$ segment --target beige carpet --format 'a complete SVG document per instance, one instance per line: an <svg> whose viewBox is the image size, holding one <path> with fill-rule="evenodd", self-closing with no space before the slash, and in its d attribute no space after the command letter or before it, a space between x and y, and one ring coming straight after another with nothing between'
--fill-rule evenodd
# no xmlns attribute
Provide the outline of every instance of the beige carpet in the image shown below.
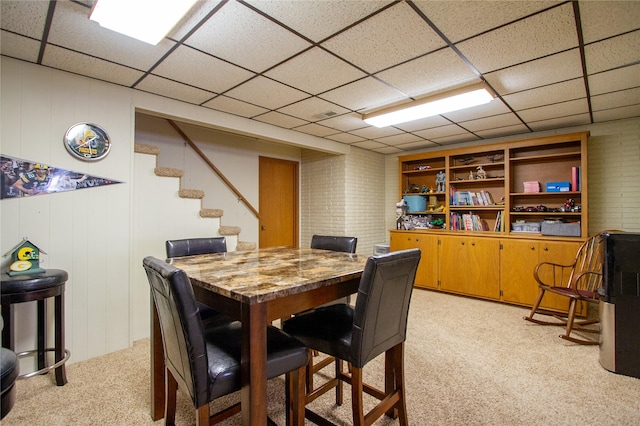
<svg viewBox="0 0 640 426"><path fill-rule="evenodd" d="M640 379L610 373L599 365L597 346L578 346L558 338L561 328L535 325L520 319L527 311L521 308L416 289L413 295L405 359L407 374L408 408L410 425L640 425ZM149 340L140 340L132 348L67 366L69 384L56 388L51 375L19 380L16 406L2 422L2 426L21 425L152 425L149 414ZM344 406L335 408L331 393L314 402L313 408L340 425L351 424L348 387ZM269 414L279 424L283 425L283 380L277 379L269 383ZM380 387L382 378L382 356L366 366L365 377ZM193 412L187 400L181 394L177 424L188 425L194 422ZM375 423L382 425L399 423L386 418ZM224 424L241 424L237 415Z"/></svg>

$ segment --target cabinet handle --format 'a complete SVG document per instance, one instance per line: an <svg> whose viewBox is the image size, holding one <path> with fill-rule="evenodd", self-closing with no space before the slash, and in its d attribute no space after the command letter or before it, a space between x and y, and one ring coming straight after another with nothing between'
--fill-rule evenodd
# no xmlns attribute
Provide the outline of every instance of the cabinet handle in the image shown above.
<svg viewBox="0 0 640 426"><path fill-rule="evenodd" d="M532 251L536 249L534 248L536 247L532 246L530 248Z"/></svg>
<svg viewBox="0 0 640 426"><path fill-rule="evenodd" d="M475 246L475 242L472 242L471 245L474 246Z"/></svg>
<svg viewBox="0 0 640 426"><path fill-rule="evenodd" d="M461 245L465 245L465 242L461 242Z"/></svg>
<svg viewBox="0 0 640 426"><path fill-rule="evenodd" d="M548 247L545 246L544 249L544 251L548 251L549 250Z"/></svg>

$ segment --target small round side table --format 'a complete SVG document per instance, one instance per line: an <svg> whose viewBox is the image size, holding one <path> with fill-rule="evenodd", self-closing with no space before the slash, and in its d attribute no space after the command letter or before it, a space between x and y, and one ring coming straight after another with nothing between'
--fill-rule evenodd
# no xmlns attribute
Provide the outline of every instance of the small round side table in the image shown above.
<svg viewBox="0 0 640 426"><path fill-rule="evenodd" d="M65 347L65 334L64 291L68 275L66 271L57 269L47 269L44 273L32 274L22 274L10 276L4 271L0 273L1 277L0 295L2 314L4 325L2 332L3 345L15 351L14 343L13 304L35 301L37 302L37 349L18 353L18 358L37 352L38 370L30 373L20 375L19 378L25 378L55 370L55 381L58 386L62 386L67 383L65 363L70 357L70 352ZM55 343L53 348L46 348L46 328L45 324L46 314L46 299L54 296L54 319ZM54 364L47 366L46 352L54 352Z"/></svg>

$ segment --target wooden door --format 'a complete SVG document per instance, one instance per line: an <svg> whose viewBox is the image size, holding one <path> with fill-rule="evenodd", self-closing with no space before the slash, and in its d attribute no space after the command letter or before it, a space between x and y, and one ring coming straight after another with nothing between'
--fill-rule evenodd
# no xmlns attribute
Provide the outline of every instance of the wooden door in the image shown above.
<svg viewBox="0 0 640 426"><path fill-rule="evenodd" d="M260 214L259 225L259 248L278 246L287 246L298 247L298 162L264 157L259 157L259 210Z"/></svg>

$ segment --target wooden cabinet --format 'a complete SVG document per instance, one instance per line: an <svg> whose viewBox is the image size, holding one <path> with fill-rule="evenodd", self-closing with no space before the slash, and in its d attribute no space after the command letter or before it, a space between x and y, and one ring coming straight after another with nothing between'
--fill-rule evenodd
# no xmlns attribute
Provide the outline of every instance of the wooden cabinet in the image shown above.
<svg viewBox="0 0 640 426"><path fill-rule="evenodd" d="M391 234L390 245L390 250L394 251L412 248L419 248L421 251L421 259L416 273L415 286L426 288L437 289L438 285L438 274L439 244L437 236L417 233L398 232Z"/></svg>
<svg viewBox="0 0 640 426"><path fill-rule="evenodd" d="M580 245L580 242L548 241L509 239L502 239L500 245L501 301L528 306L532 306L539 294L538 286L533 275L534 269L538 263L545 262L568 264L572 262ZM568 308L567 298L547 293L542 302L541 307L549 310L566 312ZM580 306L577 314L582 314L585 306Z"/></svg>
<svg viewBox="0 0 640 426"><path fill-rule="evenodd" d="M391 250L420 247L422 256L416 279L416 286L531 307L538 295L538 288L533 276L535 265L544 261L568 263L572 261L581 242L588 237L587 148L588 131L570 134L415 154L399 157L399 195L425 197L425 209L406 213L401 230L391 231ZM543 300L542 307L554 311L567 311L567 300L549 295ZM542 221L560 225L550 234L542 235ZM550 182L568 182L569 187L563 184L546 186ZM437 219L444 221L443 225L433 226ZM585 313L586 306L580 306L581 314Z"/></svg>
<svg viewBox="0 0 640 426"><path fill-rule="evenodd" d="M439 288L443 290L490 299L498 300L500 296L500 284L499 261L499 240L475 237L442 236L440 240L440 267Z"/></svg>

